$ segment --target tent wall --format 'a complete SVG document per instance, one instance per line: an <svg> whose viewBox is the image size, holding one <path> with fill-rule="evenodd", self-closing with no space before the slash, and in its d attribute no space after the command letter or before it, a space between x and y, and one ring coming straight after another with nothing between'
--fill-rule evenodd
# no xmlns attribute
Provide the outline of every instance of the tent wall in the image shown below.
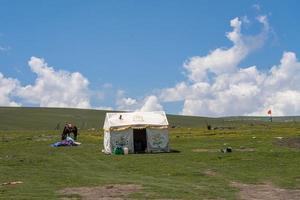
<svg viewBox="0 0 300 200"><path fill-rule="evenodd" d="M125 129L127 130L116 131L112 131L110 134L110 153L112 152L115 147L120 146L124 148L125 147L127 147L130 153L132 153L134 152L133 141L133 130L131 129Z"/></svg>
<svg viewBox="0 0 300 200"><path fill-rule="evenodd" d="M105 153L112 153L111 149L110 140L110 132L108 131L104 131L104 140L103 145L104 143L104 149Z"/></svg>
<svg viewBox="0 0 300 200"><path fill-rule="evenodd" d="M148 152L169 152L169 144L168 129L154 129L148 128L146 129L147 133L147 144Z"/></svg>
<svg viewBox="0 0 300 200"><path fill-rule="evenodd" d="M112 153L114 148L118 146L124 147L128 147L129 153L134 153L134 146L133 129L125 129L127 130L111 131L112 132L106 131L104 133L104 147L105 153L109 153L110 154ZM146 129L147 141L147 152L169 152L169 142L168 129L154 129L148 128Z"/></svg>

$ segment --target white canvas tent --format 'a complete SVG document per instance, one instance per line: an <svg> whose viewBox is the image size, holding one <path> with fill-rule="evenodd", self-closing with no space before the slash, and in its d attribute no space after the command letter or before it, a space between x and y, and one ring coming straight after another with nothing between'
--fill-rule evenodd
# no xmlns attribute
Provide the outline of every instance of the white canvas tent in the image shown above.
<svg viewBox="0 0 300 200"><path fill-rule="evenodd" d="M111 113L106 113L106 116L104 124L104 149L105 153L111 154L117 146L123 147L127 147L130 153L155 152L169 152L168 122L165 112L159 111L157 112L145 112Z"/></svg>

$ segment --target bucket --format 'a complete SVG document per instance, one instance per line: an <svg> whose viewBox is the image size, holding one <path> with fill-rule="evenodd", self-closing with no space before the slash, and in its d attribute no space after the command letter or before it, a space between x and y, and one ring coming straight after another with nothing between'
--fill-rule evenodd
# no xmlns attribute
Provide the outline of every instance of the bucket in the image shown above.
<svg viewBox="0 0 300 200"><path fill-rule="evenodd" d="M124 154L125 155L127 155L129 152L128 148L126 147L123 148Z"/></svg>
<svg viewBox="0 0 300 200"><path fill-rule="evenodd" d="M123 155L124 153L123 149L121 148L123 147L118 147L118 146L114 148L113 153L113 154L118 155Z"/></svg>

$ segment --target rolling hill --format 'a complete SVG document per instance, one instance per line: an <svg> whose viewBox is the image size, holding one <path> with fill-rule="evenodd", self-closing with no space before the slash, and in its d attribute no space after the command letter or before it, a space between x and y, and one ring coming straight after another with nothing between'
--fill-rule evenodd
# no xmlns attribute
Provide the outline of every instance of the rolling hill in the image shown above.
<svg viewBox="0 0 300 200"><path fill-rule="evenodd" d="M51 108L29 107L0 107L0 130L54 130L63 128L65 122L71 122L76 124L82 130L92 129L101 130L102 128L106 112L111 112L111 111L83 109L61 108ZM170 127L206 127L207 123L213 126L221 126L225 127L232 126L237 126L240 124L261 123L268 122L268 117L231 117L215 118L201 117L189 116L171 115L167 115L169 121ZM272 121L276 122L293 121L300 121L300 117L277 117Z"/></svg>

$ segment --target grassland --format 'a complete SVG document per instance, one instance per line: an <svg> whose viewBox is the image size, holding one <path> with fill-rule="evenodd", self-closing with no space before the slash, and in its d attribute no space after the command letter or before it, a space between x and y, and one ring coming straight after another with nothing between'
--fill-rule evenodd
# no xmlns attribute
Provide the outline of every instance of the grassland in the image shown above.
<svg viewBox="0 0 300 200"><path fill-rule="evenodd" d="M170 128L170 143L173 153L151 154L139 154L123 156L109 156L101 153L103 137L101 130L104 117L104 111L99 111L68 109L10 108L0 108L0 198L1 199L58 199L65 197L57 192L61 189L69 187L92 186L111 184L134 184L142 186L142 190L131 195L132 198L143 199L237 199L238 188L232 186L232 182L251 184L270 182L276 186L281 188L300 189L300 183L300 152L298 148L292 148L277 144L288 138L300 138L300 126L297 118L281 119L271 123L265 118L223 118L219 119L190 117L168 116L169 122L174 128ZM59 140L61 126L57 130L57 125L66 121L73 121L81 126L79 138L82 146L67 148L54 148L49 145ZM233 148L233 153L222 153L218 150L229 146ZM10 185L1 185L2 183L21 180L22 184ZM211 124L215 130L207 130L206 123ZM72 199L81 199L78 195Z"/></svg>

